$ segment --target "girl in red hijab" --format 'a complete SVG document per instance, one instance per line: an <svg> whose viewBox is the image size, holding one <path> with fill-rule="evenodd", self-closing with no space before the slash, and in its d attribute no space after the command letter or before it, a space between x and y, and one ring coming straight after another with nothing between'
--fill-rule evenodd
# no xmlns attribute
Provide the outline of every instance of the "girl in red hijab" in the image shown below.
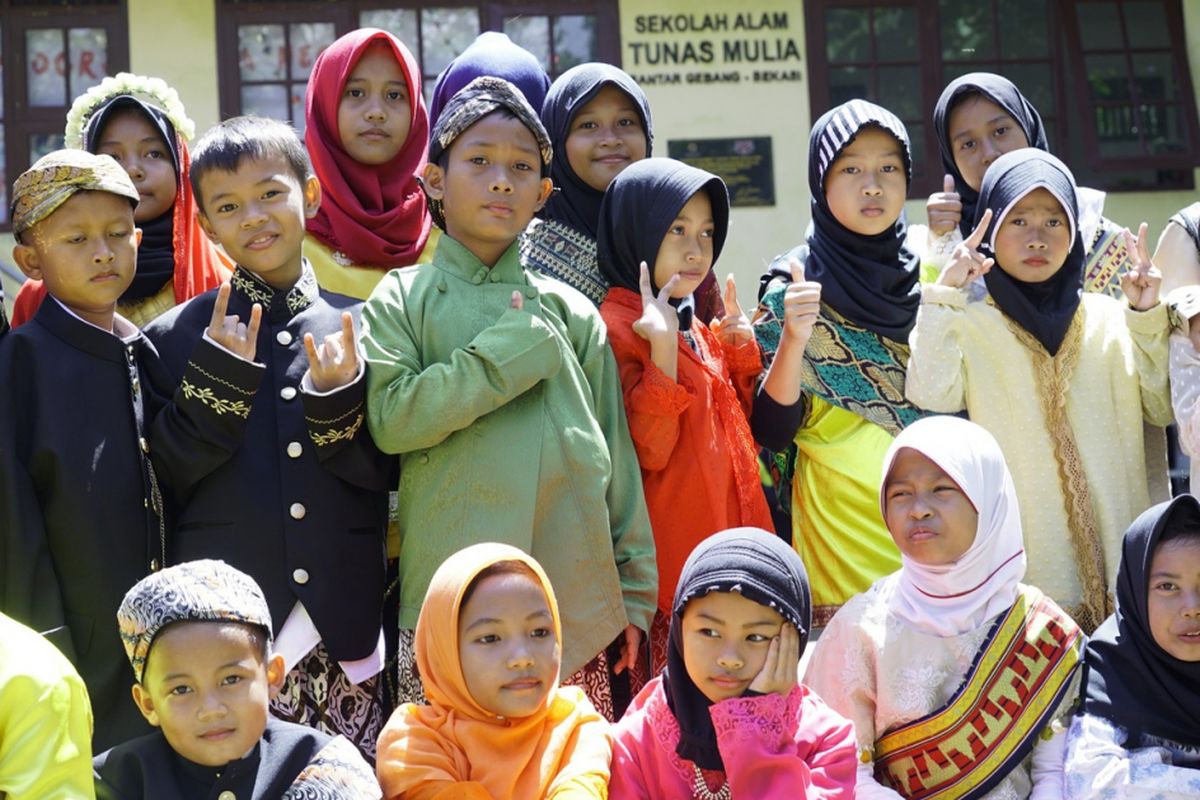
<svg viewBox="0 0 1200 800"><path fill-rule="evenodd" d="M315 217L308 221L304 251L322 288L364 300L388 269L430 261L438 239L416 176L423 171L428 156L429 122L423 97L420 69L413 55L397 37L380 29L362 28L342 36L319 55L312 69L306 97L306 143L314 171L322 186L322 203Z"/></svg>

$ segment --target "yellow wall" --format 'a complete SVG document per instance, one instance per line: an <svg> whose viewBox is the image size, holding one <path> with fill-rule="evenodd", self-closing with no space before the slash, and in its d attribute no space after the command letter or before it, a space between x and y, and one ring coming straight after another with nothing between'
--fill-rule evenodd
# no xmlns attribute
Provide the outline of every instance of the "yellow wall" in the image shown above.
<svg viewBox="0 0 1200 800"><path fill-rule="evenodd" d="M776 204L772 207L733 208L730 235L717 267L720 276L733 271L738 283L739 296L744 306L752 309L759 275L773 256L799 242L808 219L807 146L810 123L805 62L794 59L770 63L731 63L723 58L725 42L767 40L769 52L774 53L777 40L793 40L803 58L805 37L802 5L795 0L755 0L731 5L727 0L620 0L623 67L634 76L676 74L682 78L678 86L643 82L653 112L656 156L667 156L667 139L691 139L770 136L772 140ZM714 57L710 64L654 65L634 62L649 46L703 42L712 42ZM638 17L681 13L700 19L706 14L725 15L727 31L655 34L647 23L638 32ZM751 31L733 29L737 13L750 13L757 22L763 13L787 15L787 29ZM686 77L703 73L721 74L736 71L743 77L739 83L689 84ZM801 81L753 82L754 70L801 71Z"/></svg>
<svg viewBox="0 0 1200 800"><path fill-rule="evenodd" d="M128 0L130 67L132 72L160 77L177 90L189 115L196 124L197 136L219 120L215 10L216 0Z"/></svg>

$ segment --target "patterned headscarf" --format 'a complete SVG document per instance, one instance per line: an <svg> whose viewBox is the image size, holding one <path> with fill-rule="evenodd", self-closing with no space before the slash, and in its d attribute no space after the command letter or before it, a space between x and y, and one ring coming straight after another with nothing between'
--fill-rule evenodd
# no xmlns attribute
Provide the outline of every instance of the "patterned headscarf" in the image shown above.
<svg viewBox="0 0 1200 800"><path fill-rule="evenodd" d="M197 560L176 565L145 577L131 588L120 605L117 614L120 635L137 681L141 683L148 654L155 637L168 625L178 622L228 622L259 626L265 630L268 638L272 638L272 625L269 609L261 589L250 576L219 560Z"/></svg>
<svg viewBox="0 0 1200 800"><path fill-rule="evenodd" d="M128 175L111 156L94 154L80 150L58 150L45 155L17 178L14 184L11 209L12 231L17 240L21 242L21 234L51 215L76 193L86 191L103 191L127 198L135 207L141 198Z"/></svg>
<svg viewBox="0 0 1200 800"><path fill-rule="evenodd" d="M541 158L541 176L548 177L552 158L552 149L549 137L540 119L518 89L506 80L488 76L477 78L452 97L442 110L432 134L428 159L430 163L438 162L454 141L479 120L499 109L507 109L532 133L538 146ZM430 199L429 206L434 222L444 230L445 222L441 201Z"/></svg>

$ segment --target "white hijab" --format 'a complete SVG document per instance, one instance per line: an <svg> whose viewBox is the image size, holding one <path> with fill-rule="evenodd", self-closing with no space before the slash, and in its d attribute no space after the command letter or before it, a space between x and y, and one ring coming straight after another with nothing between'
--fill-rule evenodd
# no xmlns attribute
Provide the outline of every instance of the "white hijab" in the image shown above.
<svg viewBox="0 0 1200 800"><path fill-rule="evenodd" d="M880 498L881 510L885 510L887 478L898 452L904 448L915 450L934 462L960 487L978 514L978 525L972 545L957 562L939 566L923 565L903 555L901 570L890 578L897 583L891 599L891 611L917 629L946 638L974 630L1014 605L1026 567L1019 507L1014 485L998 442L981 426L957 417L935 416L919 420L903 430L892 443L884 459Z"/></svg>

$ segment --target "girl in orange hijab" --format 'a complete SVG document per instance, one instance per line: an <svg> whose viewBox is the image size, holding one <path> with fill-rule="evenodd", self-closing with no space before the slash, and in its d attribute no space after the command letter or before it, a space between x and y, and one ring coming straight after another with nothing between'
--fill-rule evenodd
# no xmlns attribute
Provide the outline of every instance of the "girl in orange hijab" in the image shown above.
<svg viewBox="0 0 1200 800"><path fill-rule="evenodd" d="M539 563L514 547L484 542L460 551L443 562L430 583L416 628L414 650L429 705L403 704L382 731L378 746L378 777L388 800L569 800L606 797L612 746L607 724L578 687L558 687L562 632L554 592Z"/></svg>

